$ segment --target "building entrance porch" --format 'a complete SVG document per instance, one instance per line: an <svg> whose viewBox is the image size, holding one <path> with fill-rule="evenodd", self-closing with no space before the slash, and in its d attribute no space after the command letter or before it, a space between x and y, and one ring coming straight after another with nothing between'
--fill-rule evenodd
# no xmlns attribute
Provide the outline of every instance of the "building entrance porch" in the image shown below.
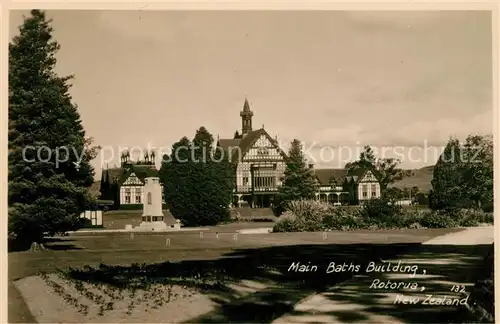
<svg viewBox="0 0 500 324"><path fill-rule="evenodd" d="M233 200L232 207L239 207L262 208L270 208L275 200L276 196L276 193L257 193L253 194L233 194Z"/></svg>
<svg viewBox="0 0 500 324"><path fill-rule="evenodd" d="M348 204L349 202L349 193L347 192L319 192L321 193L316 193L316 200L324 202L327 202L332 203L336 205L341 205Z"/></svg>

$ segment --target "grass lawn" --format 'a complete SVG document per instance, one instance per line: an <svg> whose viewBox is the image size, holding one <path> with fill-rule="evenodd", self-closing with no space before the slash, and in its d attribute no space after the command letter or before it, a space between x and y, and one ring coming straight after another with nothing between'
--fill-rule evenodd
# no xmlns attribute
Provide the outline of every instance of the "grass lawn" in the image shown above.
<svg viewBox="0 0 500 324"><path fill-rule="evenodd" d="M139 226L141 219L142 211L138 210L117 210L103 213L103 227L106 229L124 229L126 225ZM245 222L241 222L218 226L217 227L219 231L222 231L231 228L239 228L237 229L246 228L269 227L274 227L275 222L271 221L251 221L252 218L247 217ZM403 208L410 210L429 211L430 209L426 206L403 206ZM164 210L165 218L174 219L168 211ZM347 207L354 208L361 208L358 206L343 206L343 208Z"/></svg>
<svg viewBox="0 0 500 324"><path fill-rule="evenodd" d="M127 211L128 210L123 211L120 210L116 211L111 211L103 213L103 225L104 229L124 229L126 225L139 226L141 219L142 211L133 210ZM248 221L244 222L232 223L225 225L221 225L214 227L209 228L216 228L220 231L230 228L245 228L268 227L273 227L274 222L268 221L260 221L256 222L252 221ZM174 220L168 211L164 211L165 217L170 219L170 222L173 224Z"/></svg>
<svg viewBox="0 0 500 324"><path fill-rule="evenodd" d="M38 274L40 271L49 272L70 267L80 268L86 265L96 266L101 263L112 265L129 265L133 263L153 264L168 261L184 261L184 264L208 264L206 260L218 260L226 267L242 268L245 276L252 277L252 265L269 264L283 268L295 261L313 259L323 263L337 260L378 258L382 255L397 253L399 249L414 246L433 237L458 230L454 229L382 231L329 232L327 238L323 240L322 233L284 233L239 235L235 241L233 234L238 225L232 224L211 229L200 238L199 232L187 232L155 234L149 233L135 233L132 240L127 233L77 233L48 244L53 250L45 252L21 252L9 253L9 322L32 322L33 320L24 302L11 283L14 280ZM170 238L170 246L166 245L166 237ZM336 281L347 279L339 276ZM220 233L217 240L215 231ZM193 263L185 263L191 259Z"/></svg>

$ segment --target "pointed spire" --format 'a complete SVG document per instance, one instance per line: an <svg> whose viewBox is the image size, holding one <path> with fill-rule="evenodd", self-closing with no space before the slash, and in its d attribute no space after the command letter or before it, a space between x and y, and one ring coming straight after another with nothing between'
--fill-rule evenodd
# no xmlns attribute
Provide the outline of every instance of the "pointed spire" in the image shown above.
<svg viewBox="0 0 500 324"><path fill-rule="evenodd" d="M242 119L242 136L252 131L252 121L253 113L250 109L250 107L247 99L245 96L245 100L243 109L240 113L240 115Z"/></svg>
<svg viewBox="0 0 500 324"><path fill-rule="evenodd" d="M245 99L243 110L245 112L250 112L250 107L246 96Z"/></svg>

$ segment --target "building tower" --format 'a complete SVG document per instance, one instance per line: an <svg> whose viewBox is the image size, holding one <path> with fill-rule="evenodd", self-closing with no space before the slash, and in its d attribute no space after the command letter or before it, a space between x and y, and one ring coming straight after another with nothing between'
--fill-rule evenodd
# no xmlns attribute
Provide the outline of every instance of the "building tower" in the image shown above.
<svg viewBox="0 0 500 324"><path fill-rule="evenodd" d="M253 113L250 109L249 104L247 98L245 98L244 106L242 112L241 110L240 115L242 119L242 136L243 136L252 131L252 121Z"/></svg>

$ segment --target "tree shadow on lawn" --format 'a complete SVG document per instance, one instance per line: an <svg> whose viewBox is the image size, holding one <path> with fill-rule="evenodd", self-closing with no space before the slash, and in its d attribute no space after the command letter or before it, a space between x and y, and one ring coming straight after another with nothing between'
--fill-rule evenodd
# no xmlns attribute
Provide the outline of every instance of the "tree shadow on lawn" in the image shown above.
<svg viewBox="0 0 500 324"><path fill-rule="evenodd" d="M96 268L70 269L65 273L71 278L100 284L104 283L121 288L145 288L152 283L157 282L164 284L179 284L197 289L203 292L220 306L214 311L188 321L192 323L239 322L268 323L284 314L299 315L308 315L308 311L294 311L294 305L307 296L316 292L321 292L332 302L361 304L367 311L386 314L407 322L447 322L451 315L456 319L457 307L435 306L424 310L421 306L395 305L384 305L380 300L389 290L369 290L369 283L354 280L345 287L326 293L330 288L363 272L369 262L373 261L377 263L404 254L408 258L417 258L424 262L427 273L445 277L444 281L473 282L472 272L481 264L481 258L484 253L484 246L422 246L418 244L334 244L332 245L304 245L282 246L237 250L218 259L159 263L125 266L101 265ZM229 284L238 282L244 279L274 285L245 297ZM348 310L324 312L311 310L311 313L335 316L338 320L348 323L367 319L367 314L354 310ZM452 287L435 281L436 278L418 279L419 285L426 285L426 291L444 294ZM331 261L337 264L361 264L360 273L346 272L325 273ZM287 271L293 262L318 266L317 272L303 272ZM435 263L436 259L447 259L454 263Z"/></svg>
<svg viewBox="0 0 500 324"><path fill-rule="evenodd" d="M301 316L322 315L331 316L344 323L354 323L368 319L367 314L384 314L405 323L477 323L478 319L473 317L464 305L427 305L422 303L429 294L437 298L444 296L463 298L471 292L472 287L467 285L491 277L492 267L486 263L485 257L493 252L493 245L489 245L465 246L422 246L415 252L411 254L400 256L400 260L406 260L411 264L412 259L419 267L419 272L425 268L427 276L416 279L405 278L406 282L413 281L418 283L418 289L413 290L370 289L371 280L376 278L382 281L390 280L395 281L388 272L366 280L353 280L335 289L322 293L321 296L328 300L328 304L341 304L345 303L363 306L355 310L319 311L311 309L299 311L295 310L288 314L300 319ZM398 293L410 297L420 296L419 304L393 304ZM451 288L455 283L459 285L466 285L464 294L451 292ZM486 309L490 314L494 314L494 300L486 300ZM390 302L381 300L382 294L390 298ZM425 291L421 292L420 287L425 287Z"/></svg>
<svg viewBox="0 0 500 324"><path fill-rule="evenodd" d="M236 250L218 259L210 260L183 261L174 263L166 262L162 263L125 266L101 265L96 268L70 269L64 272L71 278L100 284L104 283L121 288L144 288L155 282L166 284L180 284L201 290L221 307L215 311L189 322L269 322L285 313L292 311L294 306L299 300L316 291L320 291L352 277L352 272L333 273L327 274L326 270L330 262L341 263L366 264L371 261L379 262L381 258L393 257L419 244L353 244L313 245L278 246L261 248ZM230 284L237 283L244 279L274 286L241 298L242 292L232 288ZM293 262L300 262L300 264L317 266L317 272L303 272L287 271Z"/></svg>
<svg viewBox="0 0 500 324"><path fill-rule="evenodd" d="M42 243L45 248L49 250L61 251L70 250L82 250L82 248L70 242L75 242L75 240L68 238L48 237L44 238ZM8 253L15 252L21 252L30 250L31 246L29 242L17 242L19 241L8 239Z"/></svg>

